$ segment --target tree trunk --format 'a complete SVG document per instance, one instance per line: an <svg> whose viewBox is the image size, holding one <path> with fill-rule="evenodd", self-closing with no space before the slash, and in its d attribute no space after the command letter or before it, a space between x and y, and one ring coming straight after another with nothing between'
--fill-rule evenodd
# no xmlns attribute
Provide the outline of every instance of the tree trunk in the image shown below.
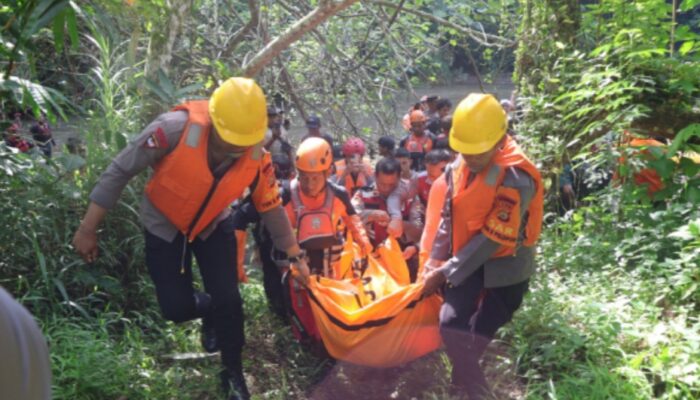
<svg viewBox="0 0 700 400"><path fill-rule="evenodd" d="M192 2L191 0L175 0L166 2L169 12L168 23L163 31L156 29L152 32L148 50L147 61L145 69L146 76L151 77L155 76L159 70L163 70L167 75L172 59L173 49L176 41L183 28L185 19L188 17Z"/></svg>
<svg viewBox="0 0 700 400"><path fill-rule="evenodd" d="M319 2L319 6L289 28L283 33L269 43L248 62L243 67L243 75L247 77L254 77L268 64L277 57L280 53L305 34L319 25L332 16L358 2L358 0L345 0L337 2L329 0Z"/></svg>
<svg viewBox="0 0 700 400"><path fill-rule="evenodd" d="M248 5L250 12L250 17L249 21L232 36L228 42L225 49L221 55L221 58L225 60L229 58L248 33L252 31L258 24L260 11L256 0L248 0Z"/></svg>

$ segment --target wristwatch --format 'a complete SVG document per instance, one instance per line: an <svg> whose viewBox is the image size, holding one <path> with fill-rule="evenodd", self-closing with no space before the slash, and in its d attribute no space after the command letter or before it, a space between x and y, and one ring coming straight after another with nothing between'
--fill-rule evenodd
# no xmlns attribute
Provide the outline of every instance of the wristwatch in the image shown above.
<svg viewBox="0 0 700 400"><path fill-rule="evenodd" d="M290 263L298 263L299 261L299 257L297 256L291 256L287 258Z"/></svg>

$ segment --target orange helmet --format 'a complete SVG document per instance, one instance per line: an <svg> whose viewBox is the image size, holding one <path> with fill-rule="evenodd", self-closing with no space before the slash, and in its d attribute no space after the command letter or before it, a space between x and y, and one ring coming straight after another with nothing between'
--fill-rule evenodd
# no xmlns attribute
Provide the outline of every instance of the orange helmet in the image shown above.
<svg viewBox="0 0 700 400"><path fill-rule="evenodd" d="M327 141L319 137L309 137L300 144L296 154L296 166L298 170L306 172L322 172L328 170L331 166L333 162L332 150Z"/></svg>
<svg viewBox="0 0 700 400"><path fill-rule="evenodd" d="M421 110L415 110L411 111L410 116L409 118L411 123L416 122L425 122L426 118L424 114Z"/></svg>

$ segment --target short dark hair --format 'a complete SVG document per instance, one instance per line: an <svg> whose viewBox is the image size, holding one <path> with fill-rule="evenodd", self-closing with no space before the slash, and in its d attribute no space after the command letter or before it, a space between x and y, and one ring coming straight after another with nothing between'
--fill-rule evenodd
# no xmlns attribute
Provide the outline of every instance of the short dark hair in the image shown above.
<svg viewBox="0 0 700 400"><path fill-rule="evenodd" d="M396 158L410 158L410 153L406 148L402 147L401 147L397 149L394 156Z"/></svg>
<svg viewBox="0 0 700 400"><path fill-rule="evenodd" d="M449 99L445 98L441 98L437 101L436 105L436 109L441 109L445 107L452 108L452 103Z"/></svg>
<svg viewBox="0 0 700 400"><path fill-rule="evenodd" d="M444 149L433 149L426 154L424 159L426 164L436 164L442 162L449 162L451 157L448 151Z"/></svg>
<svg viewBox="0 0 700 400"><path fill-rule="evenodd" d="M380 147L384 147L389 149L389 150L393 151L395 147L395 141L393 137L389 136L383 136L378 139L378 144Z"/></svg>
<svg viewBox="0 0 700 400"><path fill-rule="evenodd" d="M400 176L401 170L400 164L395 158L387 157L383 157L377 164L375 168L375 176L378 176L380 173L386 175L393 175Z"/></svg>
<svg viewBox="0 0 700 400"><path fill-rule="evenodd" d="M440 120L440 127L442 131L444 131L449 132L452 126L452 120L453 122L452 116L446 116Z"/></svg>
<svg viewBox="0 0 700 400"><path fill-rule="evenodd" d="M434 145L433 148L435 150L446 150L450 151L451 149L449 145L449 139L446 137L442 138L440 138L436 140Z"/></svg>

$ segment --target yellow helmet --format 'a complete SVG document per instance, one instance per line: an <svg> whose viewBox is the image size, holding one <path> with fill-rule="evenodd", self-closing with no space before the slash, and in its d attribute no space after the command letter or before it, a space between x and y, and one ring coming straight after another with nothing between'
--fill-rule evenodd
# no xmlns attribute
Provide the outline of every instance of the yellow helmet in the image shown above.
<svg viewBox="0 0 700 400"><path fill-rule="evenodd" d="M321 172L329 170L333 162L333 157L331 148L327 141L318 137L309 137L300 144L296 154L296 166L300 171L307 172Z"/></svg>
<svg viewBox="0 0 700 400"><path fill-rule="evenodd" d="M491 150L505 134L507 127L506 113L499 103L492 95L471 93L457 105L453 115L452 127L449 133L449 143L451 148L462 154L480 154Z"/></svg>
<svg viewBox="0 0 700 400"><path fill-rule="evenodd" d="M267 129L267 107L264 93L254 80L240 77L233 77L222 83L213 93L209 102L209 114L216 130L221 138L228 143L239 146L251 146L262 141Z"/></svg>

